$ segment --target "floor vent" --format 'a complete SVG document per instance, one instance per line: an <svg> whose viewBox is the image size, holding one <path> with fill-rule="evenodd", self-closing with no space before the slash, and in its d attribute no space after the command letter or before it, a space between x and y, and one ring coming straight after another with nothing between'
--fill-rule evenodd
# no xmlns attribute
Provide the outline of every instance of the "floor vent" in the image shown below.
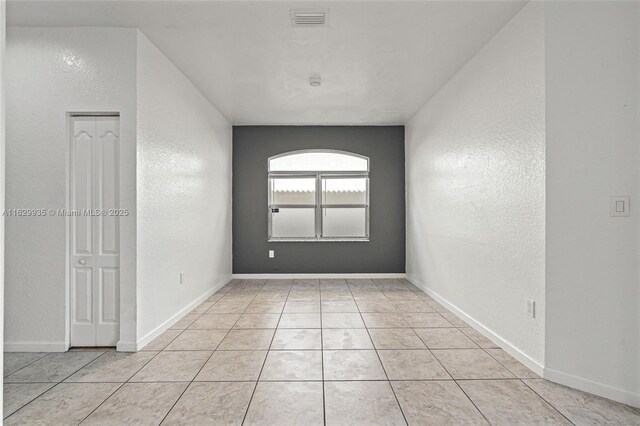
<svg viewBox="0 0 640 426"><path fill-rule="evenodd" d="M290 11L290 14L292 26L297 27L301 27L312 28L317 27L326 26L327 20L327 11L323 10L306 10L294 9Z"/></svg>

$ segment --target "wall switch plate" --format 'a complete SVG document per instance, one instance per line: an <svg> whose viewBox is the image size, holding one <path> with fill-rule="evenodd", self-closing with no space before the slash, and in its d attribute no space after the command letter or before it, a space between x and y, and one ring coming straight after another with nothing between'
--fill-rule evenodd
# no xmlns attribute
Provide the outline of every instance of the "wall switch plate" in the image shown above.
<svg viewBox="0 0 640 426"><path fill-rule="evenodd" d="M268 254L269 256L269 258L274 258L275 256L275 251L273 250L269 250Z"/></svg>
<svg viewBox="0 0 640 426"><path fill-rule="evenodd" d="M528 315L533 318L535 318L535 301L531 300L532 299L527 299L526 301L526 305L527 315Z"/></svg>
<svg viewBox="0 0 640 426"><path fill-rule="evenodd" d="M181 273L180 271L179 278L179 284L183 284L184 282L184 271L182 271Z"/></svg>
<svg viewBox="0 0 640 426"><path fill-rule="evenodd" d="M630 217L630 196L610 196L610 217Z"/></svg>

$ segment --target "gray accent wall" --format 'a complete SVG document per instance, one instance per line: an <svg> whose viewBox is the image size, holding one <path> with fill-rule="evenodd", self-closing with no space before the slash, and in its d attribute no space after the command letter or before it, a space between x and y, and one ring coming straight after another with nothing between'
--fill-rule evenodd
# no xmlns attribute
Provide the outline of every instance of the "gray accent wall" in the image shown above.
<svg viewBox="0 0 640 426"><path fill-rule="evenodd" d="M405 273L405 185L404 126L233 126L233 273L239 274L260 273ZM370 157L370 242L268 242L268 196L267 192L268 158L281 153L304 149L331 149L352 152ZM268 250L275 250L275 259L268 258Z"/></svg>

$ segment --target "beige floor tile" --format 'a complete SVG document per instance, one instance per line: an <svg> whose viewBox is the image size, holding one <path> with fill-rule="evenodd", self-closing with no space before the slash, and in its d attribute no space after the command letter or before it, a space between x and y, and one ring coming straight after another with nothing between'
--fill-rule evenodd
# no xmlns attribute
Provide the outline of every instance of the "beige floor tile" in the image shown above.
<svg viewBox="0 0 640 426"><path fill-rule="evenodd" d="M321 292L321 302L335 302L339 301L348 302L354 302L355 304L355 299L351 296L350 292L338 292L329 291L325 292Z"/></svg>
<svg viewBox="0 0 640 426"><path fill-rule="evenodd" d="M284 302L272 301L256 302L254 298L254 301L246 309L245 313L273 313L278 314L282 313L285 304Z"/></svg>
<svg viewBox="0 0 640 426"><path fill-rule="evenodd" d="M197 313L188 313L178 321L169 328L171 329L178 330L182 330L186 329L192 324L199 318L201 314Z"/></svg>
<svg viewBox="0 0 640 426"><path fill-rule="evenodd" d="M206 313L201 316L188 327L190 329L222 329L227 330L231 329L241 316L241 314Z"/></svg>
<svg viewBox="0 0 640 426"><path fill-rule="evenodd" d="M391 383L409 425L488 425L485 419L454 381L403 381Z"/></svg>
<svg viewBox="0 0 640 426"><path fill-rule="evenodd" d="M494 343L489 339L474 329L469 327L459 328L459 330L469 337L472 341L482 348L499 348L499 346Z"/></svg>
<svg viewBox="0 0 640 426"><path fill-rule="evenodd" d="M84 421L82 425L156 425L160 423L187 387L187 383L126 383Z"/></svg>
<svg viewBox="0 0 640 426"><path fill-rule="evenodd" d="M434 299L430 297L430 296L423 292L413 292L422 300L428 302L434 301Z"/></svg>
<svg viewBox="0 0 640 426"><path fill-rule="evenodd" d="M444 306L439 303L435 301L431 301L427 302L436 312L443 313L449 312Z"/></svg>
<svg viewBox="0 0 640 426"><path fill-rule="evenodd" d="M237 305L247 304L251 302L257 295L259 291L255 291L233 292L231 291L223 296L216 304L221 305L225 304L232 305L232 304Z"/></svg>
<svg viewBox="0 0 640 426"><path fill-rule="evenodd" d="M312 349L319 350L322 348L321 329L278 329L275 334L271 347L271 350L299 350Z"/></svg>
<svg viewBox="0 0 640 426"><path fill-rule="evenodd" d="M407 313L402 314L411 327L418 328L441 327L453 327L453 325L449 322L441 315L438 313Z"/></svg>
<svg viewBox="0 0 640 426"><path fill-rule="evenodd" d="M212 302L207 302L205 301L192 310L191 313L200 313L200 314L204 313L213 306L214 303Z"/></svg>
<svg viewBox="0 0 640 426"><path fill-rule="evenodd" d="M296 290L292 289L288 294L287 303L291 301L307 301L311 302L311 301L319 303L320 299L320 292L318 289L314 290Z"/></svg>
<svg viewBox="0 0 640 426"><path fill-rule="evenodd" d="M377 287L372 279L366 278L349 278L348 277L347 282L350 287L370 287L376 289L377 289Z"/></svg>
<svg viewBox="0 0 640 426"><path fill-rule="evenodd" d="M373 301L361 300L357 302L359 310L363 313L393 313L397 312L397 309L393 302L387 301Z"/></svg>
<svg viewBox="0 0 640 426"><path fill-rule="evenodd" d="M319 287L320 283L320 279L294 279L292 284L293 288L315 289Z"/></svg>
<svg viewBox="0 0 640 426"><path fill-rule="evenodd" d="M465 349L478 348L478 346L470 339L456 328L415 328L414 330L416 333L430 349Z"/></svg>
<svg viewBox="0 0 640 426"><path fill-rule="evenodd" d="M384 296L391 301L418 301L420 300L413 292L409 291L383 291Z"/></svg>
<svg viewBox="0 0 640 426"><path fill-rule="evenodd" d="M333 328L338 328L342 329L353 328L366 328L359 313L322 313L322 329Z"/></svg>
<svg viewBox="0 0 640 426"><path fill-rule="evenodd" d="M127 381L155 356L158 352L142 351L137 353L115 352L107 352L68 378L65 382L108 382L121 383Z"/></svg>
<svg viewBox="0 0 640 426"><path fill-rule="evenodd" d="M250 330L248 329L240 330L232 329L227 335L218 348L218 350L259 350L268 349L269 347L275 330L271 329L256 329Z"/></svg>
<svg viewBox="0 0 640 426"><path fill-rule="evenodd" d="M192 380L211 355L211 351L166 351L159 354L142 368L131 380L133 382L159 382L188 381Z"/></svg>
<svg viewBox="0 0 640 426"><path fill-rule="evenodd" d="M286 313L281 315L281 318L277 328L320 328L320 313Z"/></svg>
<svg viewBox="0 0 640 426"><path fill-rule="evenodd" d="M43 382L60 382L104 353L100 351L77 351L79 352L52 353L38 360L6 377L4 381L6 383Z"/></svg>
<svg viewBox="0 0 640 426"><path fill-rule="evenodd" d="M218 351L214 353L204 366L194 381L257 381L267 353L267 351L263 350L261 351Z"/></svg>
<svg viewBox="0 0 640 426"><path fill-rule="evenodd" d="M356 302L363 301L380 301L387 302L390 300L385 297L383 293L378 291L352 291L353 296Z"/></svg>
<svg viewBox="0 0 640 426"><path fill-rule="evenodd" d="M122 385L110 383L63 383L57 385L4 420L4 425L75 425L79 423Z"/></svg>
<svg viewBox="0 0 640 426"><path fill-rule="evenodd" d="M280 303L283 307L288 295L288 291L278 293L260 293L252 300L251 304L266 303ZM282 309L281 310L276 313L281 313ZM246 309L245 312L249 312ZM264 313L270 313L269 311Z"/></svg>
<svg viewBox="0 0 640 426"><path fill-rule="evenodd" d="M367 328L406 328L410 327L408 323L404 320L401 314L397 313L363 313L362 316Z"/></svg>
<svg viewBox="0 0 640 426"><path fill-rule="evenodd" d="M435 380L452 379L446 371L429 350L379 350L378 353L381 359L386 372L390 380Z"/></svg>
<svg viewBox="0 0 640 426"><path fill-rule="evenodd" d="M259 382L256 389L248 410L244 425L303 425L308 426L323 425L323 390L321 382Z"/></svg>
<svg viewBox="0 0 640 426"><path fill-rule="evenodd" d="M502 349L485 349L489 354L510 371L518 378L539 378L539 376L524 365L518 361Z"/></svg>
<svg viewBox="0 0 640 426"><path fill-rule="evenodd" d="M290 381L294 380L301 381L305 381L322 380L322 355L321 351L270 351L267 356L259 381Z"/></svg>
<svg viewBox="0 0 640 426"><path fill-rule="evenodd" d="M238 320L234 326L234 328L239 329L255 329L272 328L276 328L280 318L280 314L250 314L244 313Z"/></svg>
<svg viewBox="0 0 640 426"><path fill-rule="evenodd" d="M348 287L346 279L338 278L332 279L326 278L328 279L320 279L320 285L321 289L326 288L348 288Z"/></svg>
<svg viewBox="0 0 640 426"><path fill-rule="evenodd" d="M462 319L453 313L449 312L447 312L440 314L456 327L469 327L469 325Z"/></svg>
<svg viewBox="0 0 640 426"><path fill-rule="evenodd" d="M413 330L405 328L399 328L397 329L370 329L369 333L376 349L426 349L426 347Z"/></svg>
<svg viewBox="0 0 640 426"><path fill-rule="evenodd" d="M218 293L216 293L208 298L206 301L206 302L210 302L214 303L218 301L222 298L224 294Z"/></svg>
<svg viewBox="0 0 640 426"><path fill-rule="evenodd" d="M167 351L185 351L192 350L211 351L215 350L227 334L227 330L216 330L212 329L202 330L193 330L189 329L186 330L164 349Z"/></svg>
<svg viewBox="0 0 640 426"><path fill-rule="evenodd" d="M142 348L142 351L158 351L162 350L170 343L179 335L181 334L183 330L173 329L168 329L161 334L155 339L146 346Z"/></svg>
<svg viewBox="0 0 640 426"><path fill-rule="evenodd" d="M215 303L206 313L243 313L250 303L254 296L252 296L242 300L238 299L230 300L226 300L224 298Z"/></svg>
<svg viewBox="0 0 640 426"><path fill-rule="evenodd" d="M355 301L351 300L352 301L323 301L321 304L321 308L323 313L358 313L359 311Z"/></svg>
<svg viewBox="0 0 640 426"><path fill-rule="evenodd" d="M516 377L505 368L482 349L451 349L449 350L433 350L432 352L454 379L491 379L512 378Z"/></svg>
<svg viewBox="0 0 640 426"><path fill-rule="evenodd" d="M561 385L542 379L525 379L524 382L571 421L577 425L640 425L640 412L629 406Z"/></svg>
<svg viewBox="0 0 640 426"><path fill-rule="evenodd" d="M287 301L284 307L283 313L289 314L290 313L320 313L320 301Z"/></svg>
<svg viewBox="0 0 640 426"><path fill-rule="evenodd" d="M562 415L519 380L464 380L457 382L463 390L492 425L541 425L570 424Z"/></svg>
<svg viewBox="0 0 640 426"><path fill-rule="evenodd" d="M366 329L326 329L322 331L323 349L373 349L374 347L372 342Z"/></svg>
<svg viewBox="0 0 640 426"><path fill-rule="evenodd" d="M5 384L3 387L3 415L5 418L13 413L28 403L42 394L55 385L54 383L19 383L15 384Z"/></svg>
<svg viewBox="0 0 640 426"><path fill-rule="evenodd" d="M323 356L324 380L386 380L387 378L375 350L344 350L328 351L324 350Z"/></svg>
<svg viewBox="0 0 640 426"><path fill-rule="evenodd" d="M162 424L167 425L241 425L255 385L254 383L237 383L221 382L219 383L192 383L173 408Z"/></svg>
<svg viewBox="0 0 640 426"><path fill-rule="evenodd" d="M41 352L34 353L26 352L5 352L3 362L3 378L34 362L42 358L49 353Z"/></svg>
<svg viewBox="0 0 640 426"><path fill-rule="evenodd" d="M393 301L389 303L392 305L396 312L405 313L424 313L435 312L432 307L423 301Z"/></svg>
<svg viewBox="0 0 640 426"><path fill-rule="evenodd" d="M344 381L340 382L325 382L325 406L326 424L330 426L337 425L406 425L402 413L389 383L385 381Z"/></svg>

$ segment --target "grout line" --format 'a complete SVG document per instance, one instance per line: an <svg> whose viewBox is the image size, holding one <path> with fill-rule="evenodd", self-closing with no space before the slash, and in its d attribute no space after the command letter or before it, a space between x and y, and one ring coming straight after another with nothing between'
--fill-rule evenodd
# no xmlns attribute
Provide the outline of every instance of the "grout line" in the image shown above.
<svg viewBox="0 0 640 426"><path fill-rule="evenodd" d="M186 392L191 386L197 377L205 366L210 360L217 349L227 337L235 325L240 319L248 307L248 304L242 312L238 317L231 328L225 333L225 335L219 342L206 360L201 366L198 371L188 383L187 385L180 395L172 405L163 418L159 424L162 424ZM211 308L217 304L222 298L214 303ZM199 318L203 315L202 313Z"/></svg>
<svg viewBox="0 0 640 426"><path fill-rule="evenodd" d="M453 377L449 371L435 355L430 351L435 360L436 360L447 373L453 380L453 382L457 385L460 390L476 409L480 414L487 422L488 424L492 424L489 420L476 404L462 388L458 382L458 380ZM485 380L483 379L475 379L478 380Z"/></svg>
<svg viewBox="0 0 640 426"><path fill-rule="evenodd" d="M61 380L44 392L38 396L22 406L17 410L13 413L6 418L8 418L14 415L26 407L45 393L46 393L63 383L67 379L82 369L91 364L98 359L107 353L105 350L101 354L85 363L70 374L66 376ZM101 352L99 351L86 351L89 352ZM49 355L39 358L43 359ZM54 353L49 353L50 356ZM45 382L48 383L55 383L53 382Z"/></svg>
<svg viewBox="0 0 640 426"><path fill-rule="evenodd" d="M406 424L408 425L408 421L397 396L395 390L392 385L380 356L378 352L378 348L376 347L370 334L369 329L366 324L362 315L362 312L358 311L360 316L361 320L365 326L365 328L373 346L377 357L385 375L387 383L393 394L399 409L401 413ZM351 291L350 285L349 287L350 291Z"/></svg>
<svg viewBox="0 0 640 426"><path fill-rule="evenodd" d="M534 393L544 401L563 417L572 424L575 425L575 423L569 419L566 415L552 403L545 398L541 395L534 389L525 382L522 378L518 378L518 380L522 383Z"/></svg>
<svg viewBox="0 0 640 426"><path fill-rule="evenodd" d="M325 369L324 362L324 354L323 331L323 320L322 301L321 296L322 292L321 289L321 285L322 281L319 279L320 297L320 340L321 346L320 350L321 358L321 364L322 386L322 396L323 418L323 424L326 426L326 406L325 383L325 377L324 373Z"/></svg>
<svg viewBox="0 0 640 426"><path fill-rule="evenodd" d="M32 361L20 368L14 371L9 374L5 375L3 373L3 380L12 375L31 365L40 360L54 353L52 352L47 352L49 353L44 353L43 355L36 359Z"/></svg>
<svg viewBox="0 0 640 426"><path fill-rule="evenodd" d="M274 338L285 308L291 289L293 285L293 280L287 293L287 299L285 299L285 303L283 305L278 322L272 336L271 340L261 367L255 383L255 385L250 398L247 404L243 418L241 424L244 424L253 399L263 371L267 359L269 355Z"/></svg>

